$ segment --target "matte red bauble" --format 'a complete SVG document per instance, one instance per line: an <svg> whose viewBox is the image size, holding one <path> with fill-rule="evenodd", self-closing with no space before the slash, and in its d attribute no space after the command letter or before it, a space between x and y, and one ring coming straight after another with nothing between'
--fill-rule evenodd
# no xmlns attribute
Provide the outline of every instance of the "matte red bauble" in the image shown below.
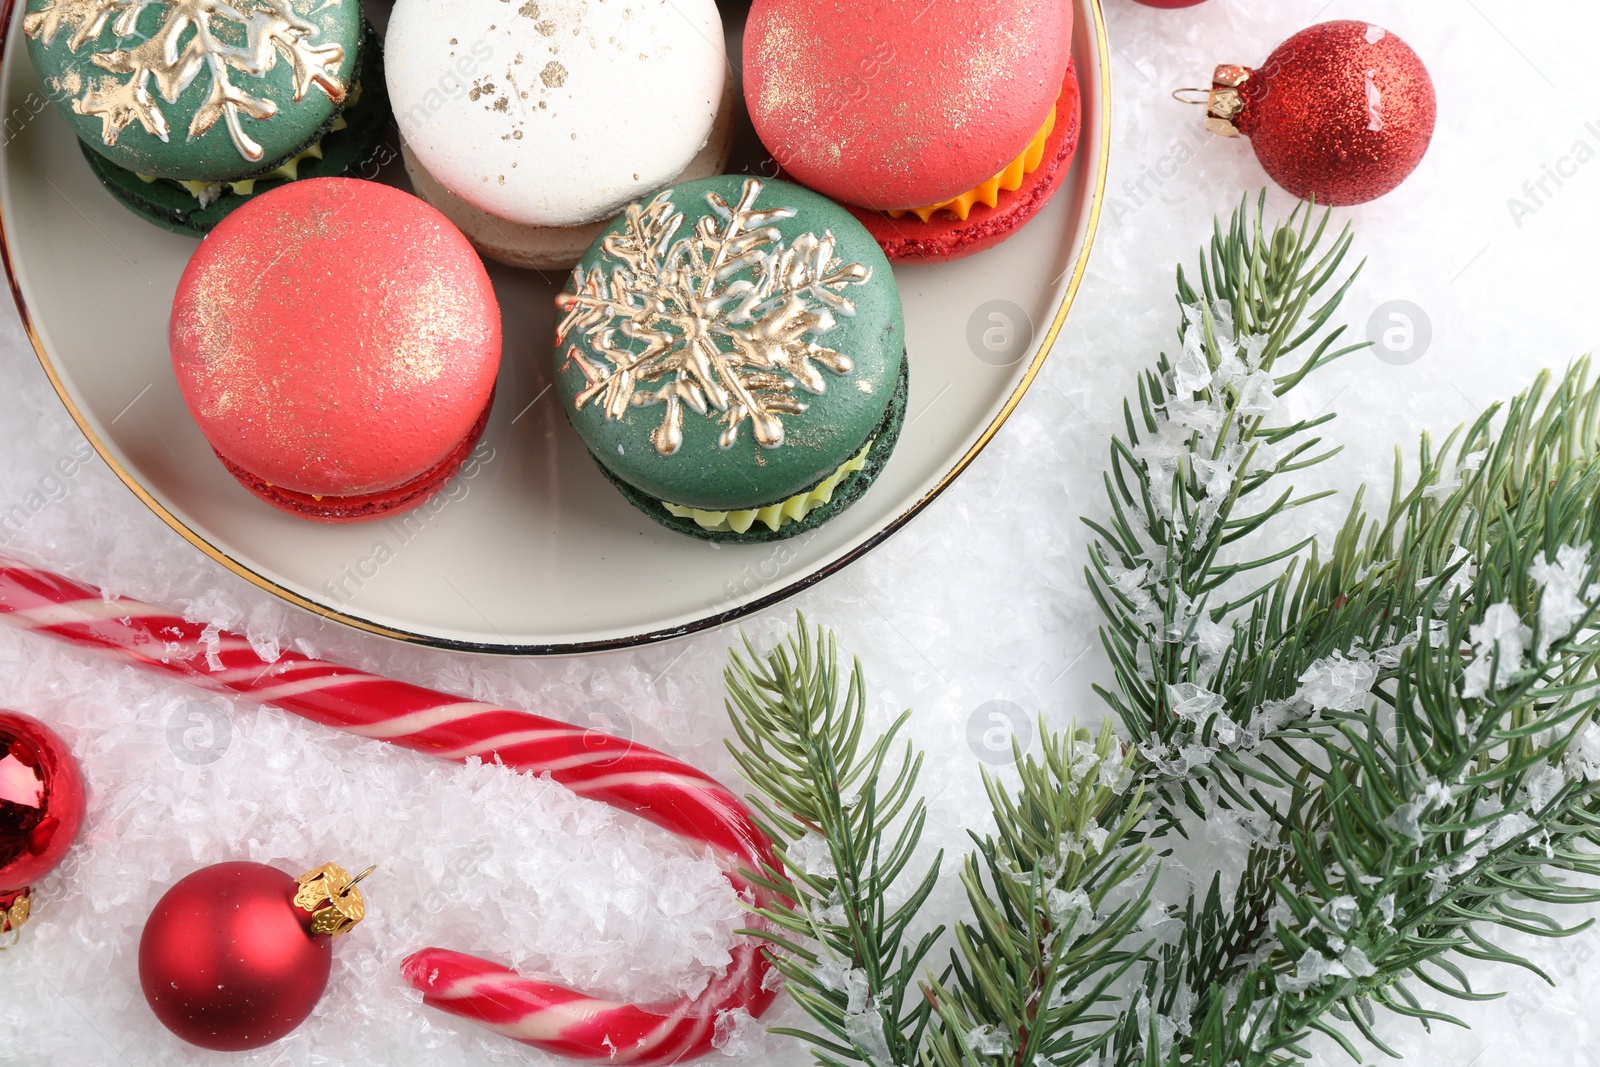
<svg viewBox="0 0 1600 1067"><path fill-rule="evenodd" d="M1313 26L1294 35L1277 48L1259 69L1227 64L1217 68L1209 98L1208 127L1223 135L1248 137L1262 165L1272 179L1296 197L1335 206L1364 203L1390 192L1415 170L1429 146L1436 119L1436 99L1431 79L1421 60L1401 39L1377 26L1357 21L1334 21Z"/></svg>
<svg viewBox="0 0 1600 1067"><path fill-rule="evenodd" d="M160 899L147 921L139 946L139 973L144 994L157 1018L179 1038L204 1048L225 1051L257 1048L287 1035L309 1016L326 989L331 967L330 935L344 932L365 914L361 896L349 875L332 863L295 879L275 867L249 862L227 862L201 869L180 880Z"/></svg>
<svg viewBox="0 0 1600 1067"><path fill-rule="evenodd" d="M0 892L20 890L45 876L62 861L82 827L85 808L85 793L82 775L66 744L45 724L29 716L0 709Z"/></svg>

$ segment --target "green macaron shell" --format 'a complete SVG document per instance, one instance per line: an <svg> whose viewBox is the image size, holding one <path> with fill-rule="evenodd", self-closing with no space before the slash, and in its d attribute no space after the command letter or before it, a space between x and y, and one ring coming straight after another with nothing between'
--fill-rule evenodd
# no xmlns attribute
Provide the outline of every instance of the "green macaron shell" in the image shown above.
<svg viewBox="0 0 1600 1067"><path fill-rule="evenodd" d="M46 91L83 141L116 166L140 174L191 181L237 181L266 173L293 156L337 115L343 92L350 84L364 28L359 0L152 0L29 0L23 27L31 57ZM193 134L197 114L210 127ZM334 84L332 95L317 79Z"/></svg>
<svg viewBox="0 0 1600 1067"><path fill-rule="evenodd" d="M876 480L891 456L903 427L908 393L908 364L902 359L900 376L891 404L873 438L863 468L840 483L827 503L815 508L801 519L784 522L775 530L758 521L742 533L725 529L706 529L692 519L673 515L657 501L639 492L618 479L602 464L596 464L628 501L658 523L682 534L709 542L725 544L755 544L785 540L805 534L828 522L860 499Z"/></svg>
<svg viewBox="0 0 1600 1067"><path fill-rule="evenodd" d="M326 131L318 131L296 154L321 141L322 158L305 158L298 166L298 179L332 176L376 177L377 156L387 134L391 118L384 77L381 45L370 28L362 47L358 76L351 84L361 86L360 96L342 111L346 126L334 131L331 117ZM287 179L276 177L258 178L251 194L235 192L223 184L221 195L204 204L186 188L167 178L151 182L115 165L86 144L79 145L101 184L129 209L164 229L190 236L203 236L228 214L251 199L283 184Z"/></svg>
<svg viewBox="0 0 1600 1067"><path fill-rule="evenodd" d="M729 511L766 506L806 491L853 457L884 422L901 377L905 346L903 311L892 270L877 243L851 215L830 200L799 186L776 180L748 185L745 176L726 175L680 184L614 221L582 258L560 301L554 377L566 416L607 473L646 498L704 510ZM726 255L744 260L711 281L712 302L726 298L707 315L689 316L714 346L724 372L699 375L686 371L616 373L616 359L634 360L655 344L668 361L685 350L682 291L697 301L705 292L709 264L732 224L707 201L718 196L730 215L746 209L738 234L753 234ZM719 405L703 382L726 382L731 373L782 427L781 444L760 443L753 418L737 419L740 407L731 389ZM696 281L679 283L678 296L638 280L643 275L606 244L628 245L635 225L647 227L645 264L655 277L673 277L675 264L687 264ZM675 405L681 440L670 452L662 447L662 429ZM673 403L638 401L676 389L690 398ZM666 312L653 318L641 309L653 306ZM760 217L776 208L790 217Z"/></svg>

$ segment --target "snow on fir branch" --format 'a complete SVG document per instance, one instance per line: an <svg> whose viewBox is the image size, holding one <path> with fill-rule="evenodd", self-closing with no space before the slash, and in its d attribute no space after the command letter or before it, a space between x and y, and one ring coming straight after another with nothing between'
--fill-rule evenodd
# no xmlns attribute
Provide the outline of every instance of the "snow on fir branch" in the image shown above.
<svg viewBox="0 0 1600 1067"><path fill-rule="evenodd" d="M831 637L801 632L764 660L747 648L728 675L738 758L788 866L765 875L794 907L768 910L773 957L817 1029L804 1032L821 1064L1174 1067L1197 1063L1269 1067L1305 1063L1315 1036L1341 1044L1358 1063L1384 1045L1379 1010L1426 1023L1461 1022L1423 1002L1424 991L1481 1000L1461 964L1472 959L1530 965L1494 942L1499 931L1562 936L1561 907L1600 899L1600 713L1600 395L1585 360L1487 412L1438 446L1424 436L1411 475L1398 455L1388 506L1370 513L1360 492L1329 542L1296 535L1295 514L1312 499L1292 488L1294 475L1337 454L1317 436L1332 414L1293 420L1281 399L1351 347L1329 323L1353 275L1340 273L1352 239L1304 209L1268 232L1260 204L1217 230L1194 285L1179 271L1179 357L1162 356L1142 377L1111 453L1087 576L1104 615L1103 638L1116 681L1102 693L1114 715L1098 733L1041 729L1043 757L1020 753L1014 782L985 777L997 831L977 836L961 867L966 914L922 916L930 877L906 871L925 817L914 788L920 757L908 744L890 761L889 735L867 741L858 668L841 698ZM1195 831L1236 843L1231 865L1171 896L1176 845Z"/></svg>

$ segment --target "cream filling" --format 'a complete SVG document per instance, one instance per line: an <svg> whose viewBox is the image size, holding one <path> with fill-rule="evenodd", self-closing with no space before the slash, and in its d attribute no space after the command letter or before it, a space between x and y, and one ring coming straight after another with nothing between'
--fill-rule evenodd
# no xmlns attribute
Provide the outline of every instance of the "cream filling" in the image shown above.
<svg viewBox="0 0 1600 1067"><path fill-rule="evenodd" d="M237 195L252 195L255 191L255 182L273 179L297 180L299 165L309 159L323 159L323 138L319 138L316 142L272 171L253 178L234 182L211 182L170 179L191 193L203 209L221 197L224 185ZM328 130L328 135L349 128L342 111ZM361 88L358 84L351 88L345 103L346 110L359 100ZM153 175L137 174L147 184L162 180Z"/></svg>
<svg viewBox="0 0 1600 1067"><path fill-rule="evenodd" d="M787 523L802 520L812 511L830 502L834 492L847 477L863 469L874 440L870 439L861 451L812 489L783 501L763 508L734 511L708 511L662 502L662 506L676 517L692 519L703 529L715 532L745 533L759 520L774 532Z"/></svg>

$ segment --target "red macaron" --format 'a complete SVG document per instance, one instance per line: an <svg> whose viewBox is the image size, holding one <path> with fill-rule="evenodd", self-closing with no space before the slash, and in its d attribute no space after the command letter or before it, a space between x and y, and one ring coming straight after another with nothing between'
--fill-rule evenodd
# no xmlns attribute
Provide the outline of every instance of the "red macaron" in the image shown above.
<svg viewBox="0 0 1600 1067"><path fill-rule="evenodd" d="M752 123L783 173L851 207L893 259L940 260L971 254L1003 240L1034 215L1062 183L1077 147L1081 108L1071 53L1073 14L1071 0L864 0L844 6L833 0L754 0L744 36L745 92Z"/></svg>
<svg viewBox="0 0 1600 1067"><path fill-rule="evenodd" d="M199 246L179 281L170 324L171 357L180 390L195 421L223 464L252 494L285 511L324 522L363 521L420 504L440 488L465 460L487 422L501 353L500 310L489 279L473 247L441 213L405 191L342 177L291 182L253 199L224 219Z"/></svg>

